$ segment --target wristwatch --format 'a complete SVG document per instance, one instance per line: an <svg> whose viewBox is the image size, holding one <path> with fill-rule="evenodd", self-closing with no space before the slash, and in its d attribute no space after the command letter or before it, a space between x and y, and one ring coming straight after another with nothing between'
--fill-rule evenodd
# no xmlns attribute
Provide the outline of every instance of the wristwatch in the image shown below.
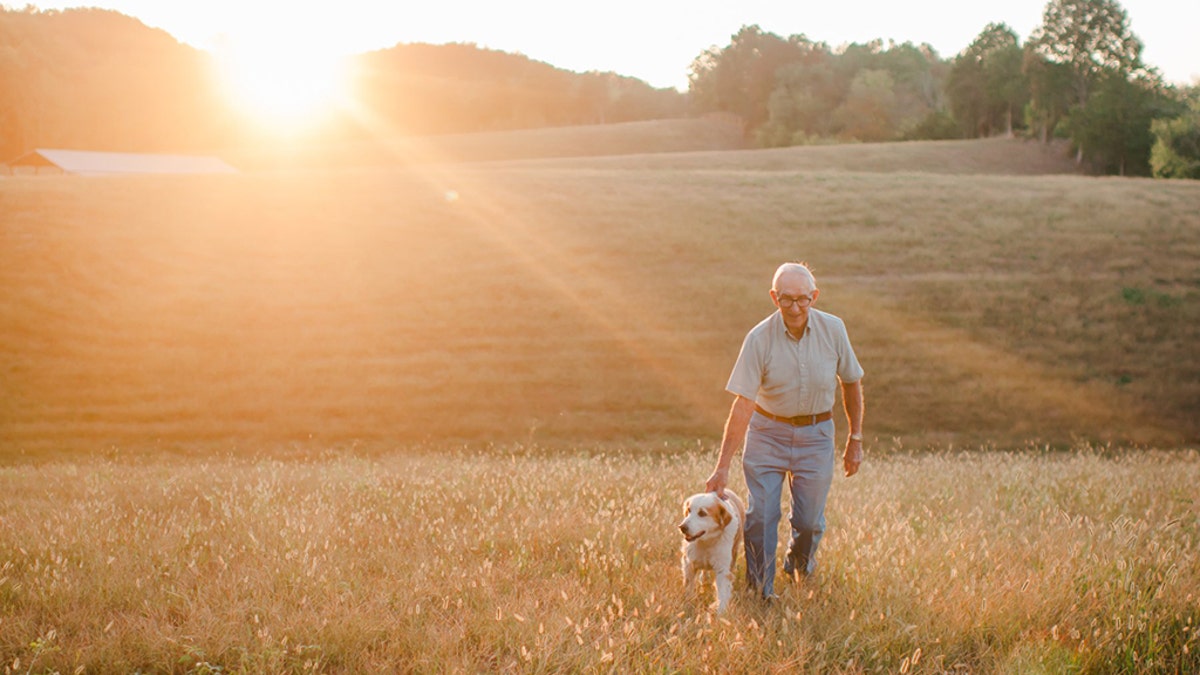
<svg viewBox="0 0 1200 675"><path fill-rule="evenodd" d="M861 442L863 439L863 437L861 433L857 434L853 434L849 435L849 440L852 440Z"/></svg>

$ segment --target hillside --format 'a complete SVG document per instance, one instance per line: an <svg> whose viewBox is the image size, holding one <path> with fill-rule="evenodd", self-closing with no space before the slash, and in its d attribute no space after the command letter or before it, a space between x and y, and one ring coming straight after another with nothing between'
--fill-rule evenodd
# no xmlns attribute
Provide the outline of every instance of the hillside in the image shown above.
<svg viewBox="0 0 1200 675"><path fill-rule="evenodd" d="M162 30L150 28L134 17L94 7L59 10L0 8L0 163L39 147L122 152L211 153L230 148L260 148L278 138L273 123L257 118L240 102L217 57L183 44ZM346 143L402 135L459 133L643 120L682 116L687 99L675 89L657 89L638 79L610 73L576 73L519 55L481 48L472 44L399 44L352 57L348 77L349 102L311 127L287 134L287 144ZM308 77L302 73L279 73L279 77Z"/></svg>
<svg viewBox="0 0 1200 675"><path fill-rule="evenodd" d="M607 163L653 170L683 170L702 171L711 169L779 172L788 171L824 171L829 170L877 173L912 173L1018 175L1082 174L1071 158L1064 143L1044 144L1023 139L993 138L979 140L923 141L803 146L762 150L744 149L740 152L677 154L634 159L624 158L612 160ZM597 162L595 166L604 167L606 162Z"/></svg>
<svg viewBox="0 0 1200 675"><path fill-rule="evenodd" d="M722 116L699 117L483 133L393 137L354 143L290 145L255 151L228 151L222 156L243 170L316 169L434 163L528 160L564 161L569 168L630 169L689 171L713 169L759 171L819 171L912 172L961 174L1034 175L1081 173L1062 142L1049 145L1021 139L999 138L963 141L927 141L803 146L765 150L750 148L736 120Z"/></svg>
<svg viewBox="0 0 1200 675"><path fill-rule="evenodd" d="M243 170L319 169L436 163L568 158L713 151L722 152L747 147L740 125L719 117L683 118L563 127L554 127L498 132L396 136L351 143L295 144L252 150L233 150L222 154L232 163Z"/></svg>
<svg viewBox="0 0 1200 675"><path fill-rule="evenodd" d="M812 262L822 286L821 307L845 317L867 373L869 446L881 450L902 445L1069 443L1081 438L1171 445L1200 440L1200 379L1197 257L1200 253L1200 185L1190 182L1105 179L1068 175L994 175L1000 157L1039 146L988 141L976 145L918 144L479 163L456 163L198 177L0 179L0 357L0 449L8 456L66 450L177 448L245 452L354 443L390 447L426 442L628 444L717 438L730 399L722 388L744 332L772 309L766 292L774 265L788 258ZM970 161L971 147L994 158Z"/></svg>

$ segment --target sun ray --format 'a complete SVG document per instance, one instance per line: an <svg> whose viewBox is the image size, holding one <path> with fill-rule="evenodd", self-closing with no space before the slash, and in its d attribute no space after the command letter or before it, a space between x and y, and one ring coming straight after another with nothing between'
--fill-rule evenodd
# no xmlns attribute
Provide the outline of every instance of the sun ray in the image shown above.
<svg viewBox="0 0 1200 675"><path fill-rule="evenodd" d="M216 51L217 61L226 93L234 107L262 130L285 135L314 129L327 120L348 101L348 70L346 57L316 49L314 45L300 44L287 40L253 43L225 41Z"/></svg>

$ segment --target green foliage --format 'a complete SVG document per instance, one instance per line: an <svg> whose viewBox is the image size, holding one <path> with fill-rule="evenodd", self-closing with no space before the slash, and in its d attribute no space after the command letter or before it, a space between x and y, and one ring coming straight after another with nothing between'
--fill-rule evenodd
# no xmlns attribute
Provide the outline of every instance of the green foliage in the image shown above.
<svg viewBox="0 0 1200 675"><path fill-rule="evenodd" d="M1049 0L1043 15L1043 22L1034 32L1029 41L1033 50L1047 61L1066 65L1071 73L1071 82L1076 104L1086 104L1092 87L1104 73L1113 72L1131 74L1145 69L1141 59L1143 45L1130 29L1128 15L1116 0Z"/></svg>
<svg viewBox="0 0 1200 675"><path fill-rule="evenodd" d="M828 49L822 44L814 44L802 36L791 36L785 39L754 26L743 26L732 38L728 47L707 50L692 62L689 79L694 108L697 112L727 112L740 116L749 129L755 129L769 119L768 101L776 86L776 76L779 70L794 63L803 62L811 55L818 59Z"/></svg>
<svg viewBox="0 0 1200 675"><path fill-rule="evenodd" d="M836 117L831 113L843 98L849 85L837 74L833 55L823 51L820 57L786 67L779 72L776 87L771 94L768 104L769 118L763 134L769 138L789 138L794 136L813 137L832 137L838 129ZM768 142L763 145L789 145L793 143Z"/></svg>
<svg viewBox="0 0 1200 675"><path fill-rule="evenodd" d="M945 111L935 111L930 113L905 135L905 140L947 140L961 138L962 134L960 126L954 116Z"/></svg>
<svg viewBox="0 0 1200 675"><path fill-rule="evenodd" d="M728 48L708 50L693 63L692 93L698 110L731 112L740 116L761 146L772 147L808 143L820 138L865 141L1010 135L1023 125L1045 142L1061 135L1069 137L1078 151L1078 159L1101 171L1124 174L1149 174L1150 121L1165 114L1158 76L1141 62L1142 42L1130 31L1128 15L1115 0L1050 0L1042 22L1023 49L1015 32L1005 24L989 24L952 64L942 61L929 47L873 41L849 45L834 52L799 35L786 39L761 31L757 26L742 28Z"/></svg>
<svg viewBox="0 0 1200 675"><path fill-rule="evenodd" d="M1051 61L1040 55L1031 43L1027 43L1023 53L1023 72L1027 77L1030 89L1029 94L1030 98L1025 113L1026 123L1032 133L1037 135L1043 143L1048 143L1057 134L1061 120L1066 116L1073 100L1070 87L1071 73L1069 66Z"/></svg>
<svg viewBox="0 0 1200 675"><path fill-rule="evenodd" d="M1155 120L1150 127L1155 140L1151 153L1150 162L1154 177L1200 179L1200 103L1193 101L1188 110L1178 117Z"/></svg>
<svg viewBox="0 0 1200 675"><path fill-rule="evenodd" d="M895 82L889 71L867 69L859 72L852 81L845 100L835 113L842 121L841 136L868 142L890 140L895 132L895 119L896 103Z"/></svg>
<svg viewBox="0 0 1200 675"><path fill-rule="evenodd" d="M1091 163L1101 172L1123 175L1151 175L1150 157L1155 138L1151 131L1151 123L1169 101L1152 81L1139 80L1131 81L1118 72L1111 72L1097 80L1087 104L1076 107L1070 115L1069 126L1073 142L1081 149L1083 158Z"/></svg>
<svg viewBox="0 0 1200 675"><path fill-rule="evenodd" d="M886 141L904 138L932 138L920 134L930 116L939 111L945 65L928 45L891 44L885 49L881 40L864 44L853 44L834 54L823 45L815 45L802 60L777 70L774 87L767 102L767 120L754 131L757 142L766 147L807 144L820 140L867 141Z"/></svg>
<svg viewBox="0 0 1200 675"><path fill-rule="evenodd" d="M1033 88L1030 111L1045 140L1061 119L1066 118L1066 127L1080 162L1085 160L1098 171L1123 175L1150 175L1150 152L1155 141L1150 125L1156 118L1171 115L1171 100L1166 94L1157 73L1141 63L1142 43L1130 30L1128 16L1116 0L1051 0L1045 11L1042 25L1034 32L1027 49L1025 67Z"/></svg>
<svg viewBox="0 0 1200 675"><path fill-rule="evenodd" d="M1005 24L989 24L970 46L955 60L947 82L947 92L952 110L970 136L987 137L1001 130L1012 134L1016 114L1022 110L1029 97L1029 85L1022 70L1023 52L1015 32Z"/></svg>

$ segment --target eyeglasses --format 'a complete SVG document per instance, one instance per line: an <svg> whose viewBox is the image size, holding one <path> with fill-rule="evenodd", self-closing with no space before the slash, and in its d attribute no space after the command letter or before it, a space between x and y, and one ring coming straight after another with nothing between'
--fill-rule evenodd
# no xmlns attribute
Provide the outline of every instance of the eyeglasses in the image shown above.
<svg viewBox="0 0 1200 675"><path fill-rule="evenodd" d="M780 294L776 296L778 304L782 307L791 307L792 305L796 305L802 308L810 305L813 301L813 297L808 295L804 296L794 297Z"/></svg>

